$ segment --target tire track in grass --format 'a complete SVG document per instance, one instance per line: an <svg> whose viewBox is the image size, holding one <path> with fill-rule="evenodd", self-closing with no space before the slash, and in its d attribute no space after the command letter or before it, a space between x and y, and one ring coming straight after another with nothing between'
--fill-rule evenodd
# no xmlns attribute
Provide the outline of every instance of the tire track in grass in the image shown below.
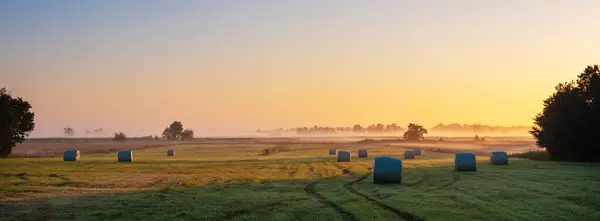
<svg viewBox="0 0 600 221"><path fill-rule="evenodd" d="M390 206L380 201L365 194L359 192L354 189L353 185L357 183L362 181L370 176L372 173L370 173L370 172L366 174L353 181L344 184L344 188L348 190L350 192L365 199L366 200L376 205L385 210L393 213L399 217L405 220L410 221L422 221L423 219L411 213L405 212L398 209Z"/></svg>
<svg viewBox="0 0 600 221"><path fill-rule="evenodd" d="M317 192L316 187L317 184L324 180L317 180L317 181L309 183L309 184L305 186L304 191L309 195L315 198L322 204L331 208L337 212L342 218L345 221L359 221L359 220L356 216L349 212L343 209L342 207L335 203L329 200L324 196ZM324 179L326 180L331 179L333 178L327 178L329 179Z"/></svg>
<svg viewBox="0 0 600 221"><path fill-rule="evenodd" d="M419 168L412 168L415 169L418 173L422 173L421 179L420 179L416 182L415 183L405 184L405 186L410 187L416 186L421 184L430 179L431 175L424 170Z"/></svg>
<svg viewBox="0 0 600 221"><path fill-rule="evenodd" d="M443 184L443 185L429 189L425 190L428 191L435 191L447 188L453 185L460 180L460 175L456 173L459 173L455 171L452 172L455 174L452 174L452 180L448 182Z"/></svg>
<svg viewBox="0 0 600 221"><path fill-rule="evenodd" d="M265 205L242 209L236 210L229 212L228 212L220 219L218 220L231 220L236 218L237 217L245 215L250 214L254 211L259 210L263 210L268 209L272 212L274 208L278 206L284 205L284 203L282 202L274 202Z"/></svg>

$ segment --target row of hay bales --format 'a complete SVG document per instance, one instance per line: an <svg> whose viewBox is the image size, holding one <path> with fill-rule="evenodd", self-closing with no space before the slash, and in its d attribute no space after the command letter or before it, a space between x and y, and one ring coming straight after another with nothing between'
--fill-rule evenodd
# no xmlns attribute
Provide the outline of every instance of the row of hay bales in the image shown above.
<svg viewBox="0 0 600 221"><path fill-rule="evenodd" d="M402 160L393 157L381 156L375 158L373 169L373 183L402 183ZM475 154L468 152L464 152L462 153L456 153L454 160L454 167L456 171L476 171L476 158ZM508 156L506 152L498 151L500 152L492 152L490 159L490 165L504 165L508 164ZM414 159L414 153L407 151L405 153L405 159Z"/></svg>
<svg viewBox="0 0 600 221"><path fill-rule="evenodd" d="M460 171L476 171L476 157L474 153L466 152L461 153L455 153L454 166L455 170ZM508 153L501 151L496 152L492 152L490 156L490 165L504 165L508 164Z"/></svg>
<svg viewBox="0 0 600 221"><path fill-rule="evenodd" d="M348 151L339 151L339 152L335 149L330 149L329 151L329 155L336 155L337 153L337 161L340 162L350 162L351 160L351 153ZM414 159L416 155L417 156L421 156L422 154L422 150L418 148L417 148L413 150L409 150L405 152L404 157L406 159ZM364 149L359 149L357 152L359 158L367 158L368 156L368 151Z"/></svg>
<svg viewBox="0 0 600 221"><path fill-rule="evenodd" d="M337 161L340 162L350 162L351 160L351 153L348 151L339 151L339 152L335 149L330 149L329 151L329 155L336 155L337 152ZM367 158L368 156L368 151L364 149L360 149L357 153L359 158Z"/></svg>
<svg viewBox="0 0 600 221"><path fill-rule="evenodd" d="M133 162L133 151L131 150L122 150L117 153L117 161L120 162ZM63 159L65 161L79 161L81 155L79 150L77 150L71 149L64 152ZM171 149L167 150L167 156L175 156L175 150Z"/></svg>
<svg viewBox="0 0 600 221"><path fill-rule="evenodd" d="M374 183L401 183L402 179L402 160L393 157L383 156L379 156L374 159L373 174L373 179ZM476 157L474 153L466 152L461 153L456 153L454 159L454 169L457 171L476 171ZM490 164L495 165L503 165L508 164L508 156L506 152L493 152L490 157ZM329 149L329 155L337 155L337 162L351 162L351 153L348 151L338 151L335 149ZM414 149L405 151L404 155L404 159L413 159L417 156L422 156L423 152L419 147ZM361 149L357 151L360 158L368 156L367 150Z"/></svg>

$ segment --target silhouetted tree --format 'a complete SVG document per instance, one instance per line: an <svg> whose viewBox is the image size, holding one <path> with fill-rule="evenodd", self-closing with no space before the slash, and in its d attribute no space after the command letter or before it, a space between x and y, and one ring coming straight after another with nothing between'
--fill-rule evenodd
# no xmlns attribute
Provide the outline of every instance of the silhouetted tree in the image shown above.
<svg viewBox="0 0 600 221"><path fill-rule="evenodd" d="M408 129L404 134L404 139L407 140L420 140L424 139L424 134L428 134L427 129L426 130L423 126L416 124L411 123L408 125Z"/></svg>
<svg viewBox="0 0 600 221"><path fill-rule="evenodd" d="M353 132L356 133L362 133L366 130L359 124L355 124L353 127Z"/></svg>
<svg viewBox="0 0 600 221"><path fill-rule="evenodd" d="M73 136L75 133L74 129L70 127L66 127L68 128L64 128L64 135L67 136Z"/></svg>
<svg viewBox="0 0 600 221"><path fill-rule="evenodd" d="M178 121L174 121L169 127L169 130L171 139L176 139L180 138L181 134L183 131L183 127L182 123Z"/></svg>
<svg viewBox="0 0 600 221"><path fill-rule="evenodd" d="M548 98L544 102L544 109L534 119L534 126L530 132L535 138L538 146L547 150L551 160L568 161L600 161L600 139L597 138L600 133L600 69L598 65L589 66L579 75L577 80L558 84L555 88L556 91Z"/></svg>
<svg viewBox="0 0 600 221"><path fill-rule="evenodd" d="M184 130L181 134L181 140L193 140L194 138L194 134L193 130L189 129Z"/></svg>
<svg viewBox="0 0 600 221"><path fill-rule="evenodd" d="M17 98L13 98L10 93L5 88L1 88L0 91L0 157L6 157L10 155L14 146L18 143L22 143L29 134L34 128L35 125L34 120L35 115L30 110L32 106L26 101L19 97Z"/></svg>
<svg viewBox="0 0 600 221"><path fill-rule="evenodd" d="M176 140L181 138L181 135L183 131L183 127L182 123L178 121L174 121L169 127L165 128L165 129L162 134L162 137L169 140Z"/></svg>
<svg viewBox="0 0 600 221"><path fill-rule="evenodd" d="M170 131L169 127L168 127L164 129L162 133L162 137L165 139L170 140L172 140Z"/></svg>
<svg viewBox="0 0 600 221"><path fill-rule="evenodd" d="M127 140L127 137L125 133L123 132L117 132L119 133L114 133L114 137L113 140L118 141L123 141Z"/></svg>

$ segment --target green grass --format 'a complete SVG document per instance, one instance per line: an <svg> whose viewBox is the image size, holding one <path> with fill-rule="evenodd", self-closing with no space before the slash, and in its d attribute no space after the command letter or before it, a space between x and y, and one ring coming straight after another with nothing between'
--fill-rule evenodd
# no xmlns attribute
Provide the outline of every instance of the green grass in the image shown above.
<svg viewBox="0 0 600 221"><path fill-rule="evenodd" d="M533 160L542 161L546 161L550 160L550 155L545 151L528 151L528 152L513 154L512 153L511 157L515 157Z"/></svg>
<svg viewBox="0 0 600 221"><path fill-rule="evenodd" d="M373 185L370 170L375 156L403 156L404 149L374 144L347 145L317 144L296 145L268 156L261 155L265 148L274 147L268 144L217 144L213 145L184 145L173 147L160 147L134 151L134 163L116 163L116 153L87 154L83 150L80 162L63 162L61 158L10 158L0 160L0 220L262 220L536 220L600 220L600 164L562 163L511 158L508 165L494 166L487 164L489 156L479 155L478 172L456 172L452 170L453 154L430 152L414 160L404 160L403 184L389 185ZM334 156L327 155L330 148L353 151L353 162L337 163ZM355 154L358 149L368 149L370 157L358 159ZM176 157L166 157L166 149L176 148ZM347 168L351 174L342 173Z"/></svg>

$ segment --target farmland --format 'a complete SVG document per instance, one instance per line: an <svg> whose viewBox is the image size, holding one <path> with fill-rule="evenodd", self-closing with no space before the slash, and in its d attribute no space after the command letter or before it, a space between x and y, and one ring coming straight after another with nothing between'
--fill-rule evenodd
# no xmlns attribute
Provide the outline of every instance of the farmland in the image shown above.
<svg viewBox="0 0 600 221"><path fill-rule="evenodd" d="M477 150L478 172L456 172L452 170L453 156L452 151L438 148L445 146L473 147L460 141L433 144L426 148L425 155L403 162L403 183L391 185L372 184L373 159L377 156L392 156L400 158L408 147L419 144L375 142L312 142L296 140L257 139L223 140L200 140L186 143L146 142L134 151L134 163L116 163L116 150L126 147L127 143L111 144L120 146L99 151L97 147L109 145L97 144L86 153L86 146L81 146L81 160L77 162L63 162L61 155L0 159L0 220L291 220L600 220L600 165L592 164L547 162L510 158L509 165L493 166L488 164L489 158L485 151ZM352 162L339 163L327 153L330 148L352 151ZM357 158L357 149L368 149L369 158ZM54 148L56 153L64 151L70 141L66 141ZM172 157L165 156L168 149L176 149L176 155ZM268 148L274 151L268 155L263 152ZM508 141L497 142L509 146ZM515 141L517 146L524 141Z"/></svg>

